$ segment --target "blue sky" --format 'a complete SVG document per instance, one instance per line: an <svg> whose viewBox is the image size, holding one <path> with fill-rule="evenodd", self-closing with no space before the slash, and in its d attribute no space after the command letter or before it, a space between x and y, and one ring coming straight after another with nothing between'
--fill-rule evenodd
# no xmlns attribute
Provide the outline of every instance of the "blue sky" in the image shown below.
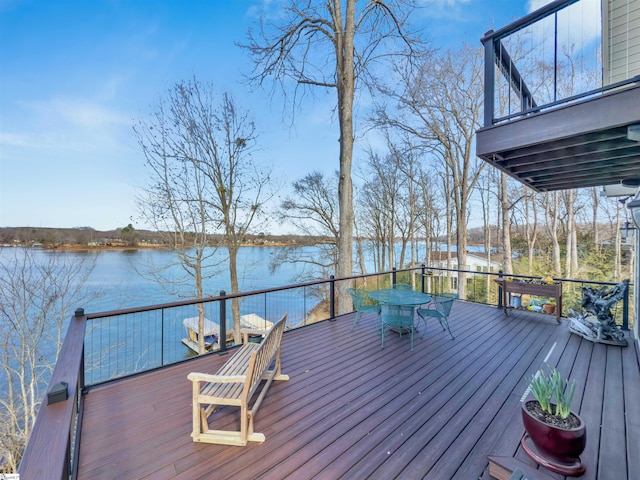
<svg viewBox="0 0 640 480"><path fill-rule="evenodd" d="M233 94L238 104L252 113L259 131L260 157L274 165L274 172L289 184L314 170L332 171L338 168L338 125L331 113L336 94L321 95L305 100L292 128L279 98L271 98L270 90L251 89L243 83L243 74L251 69L247 55L233 43L245 41L248 27L257 26L257 13L263 2L274 10L279 0L0 0L0 226L65 227L90 226L102 231L128 225L136 217L135 194L146 181L144 162L131 128L137 120L144 117L173 84L195 77ZM427 7L412 21L424 26L434 46L457 48L463 40L476 46L487 29L501 27L531 10L529 0L423 0ZM358 150L353 159L357 167L360 154ZM536 8L548 1L534 0Z"/></svg>

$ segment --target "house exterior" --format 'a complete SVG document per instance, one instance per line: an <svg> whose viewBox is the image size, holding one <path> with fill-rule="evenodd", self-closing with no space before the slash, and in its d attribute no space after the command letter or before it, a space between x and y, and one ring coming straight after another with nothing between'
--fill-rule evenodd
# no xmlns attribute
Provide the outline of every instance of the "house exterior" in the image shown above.
<svg viewBox="0 0 640 480"><path fill-rule="evenodd" d="M452 252L450 262L448 266L447 252L431 252L431 260L427 262L427 266L433 268L444 268L459 269L471 271L492 272L497 272L502 269L502 262L503 258L502 254L491 254L490 256L485 253L473 252L467 252L467 264L461 267L458 264L458 260L456 252Z"/></svg>
<svg viewBox="0 0 640 480"><path fill-rule="evenodd" d="M602 41L602 55L604 60L603 85L615 84L640 75L640 0L602 0L602 26L603 30Z"/></svg>

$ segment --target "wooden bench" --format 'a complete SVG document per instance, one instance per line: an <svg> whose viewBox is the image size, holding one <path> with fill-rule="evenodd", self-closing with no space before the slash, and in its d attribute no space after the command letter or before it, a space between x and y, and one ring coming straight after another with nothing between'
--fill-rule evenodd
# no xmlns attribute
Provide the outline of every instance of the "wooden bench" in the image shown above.
<svg viewBox="0 0 640 480"><path fill-rule="evenodd" d="M193 382L193 441L231 445L245 446L248 441L264 442L265 435L253 432L253 419L267 391L273 380L289 380L289 376L281 374L280 346L287 315L285 314L268 332L260 344L249 342L249 335L264 334L264 330L242 329L243 344L219 370L215 375L200 373L190 373L187 378ZM209 430L208 419L218 405L227 405L240 407L240 431L218 430ZM250 404L252 397L260 385L262 380L266 381L258 397L250 408Z"/></svg>

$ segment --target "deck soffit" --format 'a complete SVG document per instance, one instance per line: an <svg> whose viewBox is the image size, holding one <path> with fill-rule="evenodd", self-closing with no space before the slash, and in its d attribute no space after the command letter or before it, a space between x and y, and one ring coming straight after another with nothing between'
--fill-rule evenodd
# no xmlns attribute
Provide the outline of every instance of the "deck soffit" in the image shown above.
<svg viewBox="0 0 640 480"><path fill-rule="evenodd" d="M477 156L537 191L549 191L600 186L619 183L637 185L640 180L640 143L627 138L627 126L640 124L640 84L628 88L582 101L578 103L538 113L513 121L484 128L477 132Z"/></svg>

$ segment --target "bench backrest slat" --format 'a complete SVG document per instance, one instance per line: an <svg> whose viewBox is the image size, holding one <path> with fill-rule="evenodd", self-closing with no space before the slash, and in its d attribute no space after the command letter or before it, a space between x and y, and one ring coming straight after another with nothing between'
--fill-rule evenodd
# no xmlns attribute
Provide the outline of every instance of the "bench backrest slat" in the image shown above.
<svg viewBox="0 0 640 480"><path fill-rule="evenodd" d="M285 326L287 314L285 314L270 330L262 341L258 349L252 352L248 368L244 391L245 400L249 400L259 385L263 375L274 359L277 352L280 347L281 340Z"/></svg>

